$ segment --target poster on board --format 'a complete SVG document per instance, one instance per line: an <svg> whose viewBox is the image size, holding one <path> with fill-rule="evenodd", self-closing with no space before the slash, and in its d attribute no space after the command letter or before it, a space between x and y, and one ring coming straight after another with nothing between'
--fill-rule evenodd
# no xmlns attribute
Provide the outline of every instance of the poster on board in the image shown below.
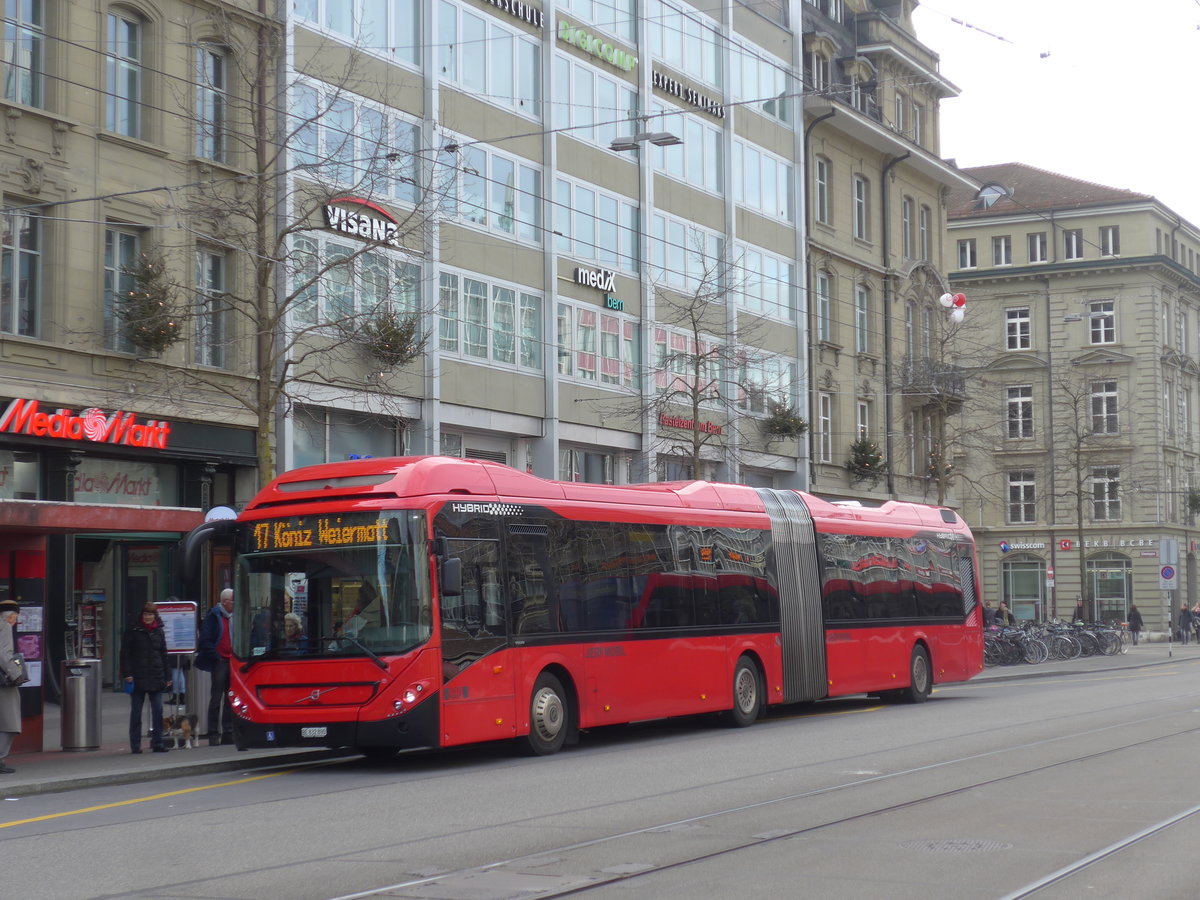
<svg viewBox="0 0 1200 900"><path fill-rule="evenodd" d="M164 624L164 632L168 653L186 654L196 651L197 633L196 617L197 603L193 601L165 601L157 603L159 615Z"/></svg>

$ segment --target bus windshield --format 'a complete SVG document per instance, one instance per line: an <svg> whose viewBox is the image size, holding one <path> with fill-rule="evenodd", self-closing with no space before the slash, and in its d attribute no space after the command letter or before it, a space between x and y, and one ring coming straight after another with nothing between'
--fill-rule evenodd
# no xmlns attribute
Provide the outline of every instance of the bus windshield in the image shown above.
<svg viewBox="0 0 1200 900"><path fill-rule="evenodd" d="M303 516L248 522L241 534L242 551L237 564L233 637L234 656L251 663L261 659L367 656L379 663L381 656L408 652L429 640L432 631L431 596L425 514L413 511L373 511Z"/></svg>

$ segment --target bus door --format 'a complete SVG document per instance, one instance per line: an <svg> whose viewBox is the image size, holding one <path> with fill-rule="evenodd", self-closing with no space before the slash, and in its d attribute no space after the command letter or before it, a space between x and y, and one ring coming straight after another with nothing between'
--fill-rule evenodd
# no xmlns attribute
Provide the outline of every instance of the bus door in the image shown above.
<svg viewBox="0 0 1200 900"><path fill-rule="evenodd" d="M440 531L447 557L457 557L462 563L462 593L458 596L441 598L440 621L443 678L442 701L442 741L448 745L513 737L516 723L514 672L508 654L501 653L508 640L498 538L494 522L478 516L450 529L454 536Z"/></svg>

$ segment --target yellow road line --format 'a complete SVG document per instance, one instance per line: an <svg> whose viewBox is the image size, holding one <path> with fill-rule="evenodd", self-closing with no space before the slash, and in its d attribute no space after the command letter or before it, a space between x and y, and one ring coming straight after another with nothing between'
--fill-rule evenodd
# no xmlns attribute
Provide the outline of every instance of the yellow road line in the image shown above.
<svg viewBox="0 0 1200 900"><path fill-rule="evenodd" d="M189 788L105 804L3 823L0 823L0 829L104 810L111 809L218 788L240 785L292 773L298 770L285 770L206 786Z"/></svg>

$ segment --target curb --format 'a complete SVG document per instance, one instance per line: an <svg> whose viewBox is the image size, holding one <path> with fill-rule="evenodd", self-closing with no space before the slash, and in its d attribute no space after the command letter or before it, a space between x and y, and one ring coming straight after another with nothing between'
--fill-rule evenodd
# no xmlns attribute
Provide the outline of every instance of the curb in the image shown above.
<svg viewBox="0 0 1200 900"><path fill-rule="evenodd" d="M8 799L102 786L121 785L230 771L260 769L310 763L356 755L350 751L329 749L277 755L213 761L152 769L133 770L53 779L37 782L26 782L7 786L0 780L0 796Z"/></svg>
<svg viewBox="0 0 1200 900"><path fill-rule="evenodd" d="M1013 671L1007 671L1008 667L985 669L982 674L971 681L989 681L1012 680L1064 675L1075 675L1136 669L1173 664L1197 662L1200 658L1194 657L1186 658L1182 657L1118 665L1101 666L1082 668L1077 667L1066 669L1017 670L1012 666ZM983 674L995 671L996 674Z"/></svg>

